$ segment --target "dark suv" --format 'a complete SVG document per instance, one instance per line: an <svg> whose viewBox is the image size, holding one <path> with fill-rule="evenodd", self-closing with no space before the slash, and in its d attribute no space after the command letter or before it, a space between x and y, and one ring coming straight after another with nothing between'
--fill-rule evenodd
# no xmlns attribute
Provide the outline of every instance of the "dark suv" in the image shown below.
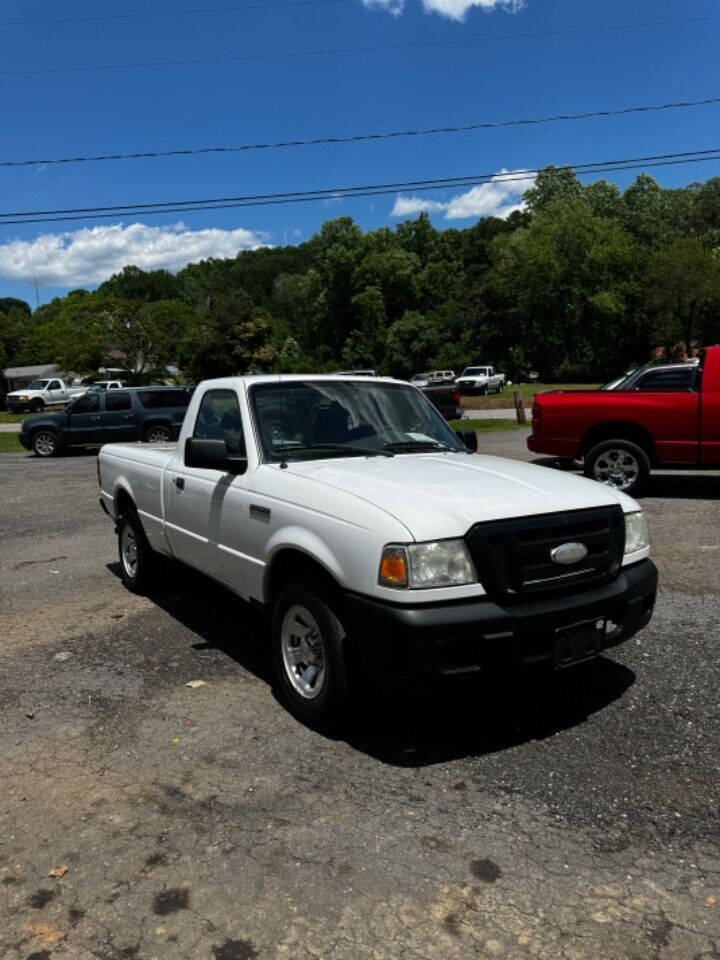
<svg viewBox="0 0 720 960"><path fill-rule="evenodd" d="M91 391L80 396L60 412L29 417L23 422L19 436L20 443L40 457L50 457L74 447L98 446L107 443L129 441L163 442L177 439L192 392L191 388L177 387L143 387L105 391Z"/></svg>

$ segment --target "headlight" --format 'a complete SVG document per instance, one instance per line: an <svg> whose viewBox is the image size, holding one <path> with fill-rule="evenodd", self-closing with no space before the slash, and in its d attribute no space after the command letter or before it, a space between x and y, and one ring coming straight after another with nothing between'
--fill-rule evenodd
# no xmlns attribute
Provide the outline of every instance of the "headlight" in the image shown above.
<svg viewBox="0 0 720 960"><path fill-rule="evenodd" d="M641 511L625 514L625 555L636 552L649 546L649 532L647 522L644 513Z"/></svg>
<svg viewBox="0 0 720 960"><path fill-rule="evenodd" d="M24 395L21 395L16 398L21 401L26 401L28 400L28 396Z"/></svg>
<svg viewBox="0 0 720 960"><path fill-rule="evenodd" d="M384 548L380 564L378 581L381 585L397 588L418 589L466 584L476 582L477 575L463 539L456 539L404 545L389 545Z"/></svg>

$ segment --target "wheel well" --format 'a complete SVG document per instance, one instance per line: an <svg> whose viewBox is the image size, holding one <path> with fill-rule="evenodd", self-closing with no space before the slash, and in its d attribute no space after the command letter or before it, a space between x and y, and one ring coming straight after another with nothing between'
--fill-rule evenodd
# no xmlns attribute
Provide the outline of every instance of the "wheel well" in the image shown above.
<svg viewBox="0 0 720 960"><path fill-rule="evenodd" d="M592 447L606 440L619 439L629 440L644 450L650 459L654 460L654 443L650 433L638 424L620 421L597 424L590 428L583 438L580 451L582 455L587 454Z"/></svg>
<svg viewBox="0 0 720 960"><path fill-rule="evenodd" d="M129 493L124 489L120 488L117 493L115 499L116 517L120 517L129 507L134 509L135 505L133 500Z"/></svg>
<svg viewBox="0 0 720 960"><path fill-rule="evenodd" d="M158 427L162 427L168 430L172 437L173 431L172 424L169 420L159 419L152 419L154 420L144 421L142 428L143 436L147 434L150 430Z"/></svg>
<svg viewBox="0 0 720 960"><path fill-rule="evenodd" d="M335 596L340 596L340 588L337 582L325 567L308 555L297 549L288 548L280 551L272 560L266 579L266 589L265 594L266 602L271 605L275 602L285 583L293 577L306 576L319 577Z"/></svg>

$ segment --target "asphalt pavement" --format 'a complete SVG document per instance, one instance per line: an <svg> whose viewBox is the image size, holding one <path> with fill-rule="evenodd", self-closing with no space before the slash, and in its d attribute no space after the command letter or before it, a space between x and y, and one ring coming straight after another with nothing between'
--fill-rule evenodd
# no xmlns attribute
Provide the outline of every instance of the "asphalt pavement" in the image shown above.
<svg viewBox="0 0 720 960"><path fill-rule="evenodd" d="M99 510L94 455L49 460L11 454L0 456L0 742L3 794L0 817L0 956L9 960L177 960L250 960L256 958L379 960L720 960L720 724L718 646L720 639L720 478L716 475L655 476L645 499L662 584L655 618L639 636L586 668L565 671L540 684L454 684L421 694L392 695L369 688L367 705L341 733L329 738L289 717L274 695L268 666L266 626L251 609L201 576L175 568L152 598L134 597L120 584L112 525ZM521 431L481 435L480 451L529 459Z"/></svg>

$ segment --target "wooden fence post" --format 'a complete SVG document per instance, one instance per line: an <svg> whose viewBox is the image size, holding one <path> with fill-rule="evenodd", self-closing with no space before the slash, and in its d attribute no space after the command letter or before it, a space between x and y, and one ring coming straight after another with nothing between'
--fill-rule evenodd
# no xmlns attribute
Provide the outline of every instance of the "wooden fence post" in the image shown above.
<svg viewBox="0 0 720 960"><path fill-rule="evenodd" d="M519 392L515 390L514 395L515 409L518 424L526 424L526 415L523 403L523 399Z"/></svg>

